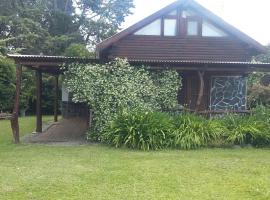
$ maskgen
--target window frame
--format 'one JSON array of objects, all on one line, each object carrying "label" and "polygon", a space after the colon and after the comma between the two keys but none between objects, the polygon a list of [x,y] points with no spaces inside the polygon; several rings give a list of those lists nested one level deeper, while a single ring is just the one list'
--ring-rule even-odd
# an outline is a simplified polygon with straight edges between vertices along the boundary
[{"label": "window frame", "polygon": [[[175,37],[179,36],[179,12],[180,14],[178,7],[176,10],[176,15],[169,15],[169,12],[168,14],[163,16],[162,18],[161,27],[161,37]],[[165,20],[167,19],[172,19],[176,20],[175,35],[166,35],[164,34],[165,28]]]},{"label": "window frame", "polygon": [[[200,17],[196,16],[189,16],[185,18],[185,36],[188,37],[194,38],[195,37],[202,37],[202,19]],[[197,22],[197,34],[195,35],[188,35],[188,23],[190,22]]]}]

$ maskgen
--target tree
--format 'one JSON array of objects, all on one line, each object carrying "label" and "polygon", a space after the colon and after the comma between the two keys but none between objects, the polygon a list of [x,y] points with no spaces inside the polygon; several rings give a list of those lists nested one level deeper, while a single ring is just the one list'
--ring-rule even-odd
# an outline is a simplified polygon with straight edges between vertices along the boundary
[{"label": "tree", "polygon": [[12,104],[14,96],[15,88],[14,82],[15,78],[15,63],[10,60],[9,60],[2,56],[0,56],[0,111],[10,112],[12,109],[13,104]]},{"label": "tree", "polygon": [[[248,78],[248,104],[251,108],[256,106],[260,104],[266,105],[270,105],[270,96],[269,92],[270,90],[270,86],[263,85],[261,84],[261,80],[265,75],[269,75],[269,73],[261,72],[257,72],[250,74]],[[263,54],[261,54],[255,57],[254,60],[258,62],[269,63],[270,61],[270,45],[269,45],[265,48],[267,48],[267,52]]]},{"label": "tree", "polygon": [[37,0],[1,0],[0,5],[1,9],[0,14],[0,42],[5,48],[5,52],[12,52],[17,51],[26,54],[36,54],[63,55],[66,49],[73,43],[81,43],[91,48],[98,42],[105,38],[110,36],[116,32],[126,16],[130,14],[130,9],[133,5],[131,0],[112,0],[108,1],[102,0],[49,0],[45,1]]},{"label": "tree", "polygon": [[65,51],[65,56],[76,57],[82,57],[86,58],[90,57],[94,57],[94,54],[93,53],[88,51],[85,45],[81,44],[71,44]]},{"label": "tree", "polygon": [[[124,21],[124,17],[130,14],[130,9],[133,5],[131,0],[53,0],[0,0],[0,53],[4,55],[16,52],[23,54],[36,54],[59,55],[63,55],[85,57],[89,57],[94,55],[94,53],[89,53],[87,48],[94,49],[95,44],[103,39],[112,35],[119,29],[120,24]],[[27,102],[35,102],[33,83],[34,80],[31,72],[23,71],[22,88],[21,98],[22,108],[27,108]],[[13,92],[11,87],[14,82],[10,80],[11,85],[5,89],[5,94],[3,94],[4,90],[0,94],[0,100],[6,98],[7,104],[10,104],[12,99],[9,95]],[[51,83],[49,78],[43,78],[44,90],[48,96],[53,96],[53,90],[50,89]],[[9,109],[10,105],[4,105]],[[54,106],[48,105],[48,109]]]}]

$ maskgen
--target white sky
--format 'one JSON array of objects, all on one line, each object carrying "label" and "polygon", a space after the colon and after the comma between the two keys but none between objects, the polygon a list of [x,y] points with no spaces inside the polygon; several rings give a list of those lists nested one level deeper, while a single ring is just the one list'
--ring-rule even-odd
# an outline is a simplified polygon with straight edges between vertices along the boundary
[{"label": "white sky", "polygon": [[[196,0],[197,2],[222,18],[227,22],[234,26],[262,44],[265,45],[270,43],[270,0]],[[122,28],[126,28],[132,25],[142,19],[150,15],[164,7],[175,1],[176,0],[134,0],[135,7],[132,11],[133,15],[127,17],[125,22],[123,23]]]}]

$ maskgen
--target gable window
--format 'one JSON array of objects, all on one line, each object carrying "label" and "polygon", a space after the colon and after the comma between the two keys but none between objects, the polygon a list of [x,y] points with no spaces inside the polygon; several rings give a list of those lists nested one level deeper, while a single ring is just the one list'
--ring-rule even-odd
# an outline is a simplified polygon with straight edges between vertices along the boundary
[{"label": "gable window", "polygon": [[203,21],[202,26],[202,36],[207,37],[224,37],[228,35],[223,31],[211,24],[206,21]]},{"label": "gable window", "polygon": [[138,35],[152,35],[157,36],[161,35],[161,19],[160,19],[153,21],[153,22],[148,25],[147,25],[136,32],[133,34]]},{"label": "gable window", "polygon": [[175,19],[164,19],[164,36],[176,36],[177,32],[177,20]]},{"label": "gable window", "polygon": [[187,23],[187,35],[190,36],[197,36],[199,31],[199,22],[194,20],[189,20]]}]

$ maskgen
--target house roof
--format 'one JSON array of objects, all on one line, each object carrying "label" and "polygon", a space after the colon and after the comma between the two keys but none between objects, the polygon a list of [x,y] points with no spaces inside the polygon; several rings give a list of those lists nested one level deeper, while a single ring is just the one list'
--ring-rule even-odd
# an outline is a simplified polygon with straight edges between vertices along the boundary
[{"label": "house roof", "polygon": [[[140,65],[150,66],[154,69],[163,69],[167,67],[172,69],[181,70],[196,70],[219,71],[224,71],[225,68],[227,72],[228,71],[245,71],[249,72],[254,71],[270,71],[270,63],[252,62],[237,62],[202,60],[147,60],[133,59],[129,59],[128,62],[133,65],[142,66]],[[62,74],[62,65],[70,63],[82,63],[86,64],[93,63],[102,63],[102,61],[98,59],[88,58],[73,57],[57,56],[32,55],[8,54],[8,57],[14,59],[17,63],[29,68],[33,70],[39,70],[46,73],[55,74]]]},{"label": "house roof", "polygon": [[212,22],[221,27],[229,33],[235,36],[255,49],[259,52],[262,53],[266,52],[266,51],[265,47],[255,40],[241,31],[226,22],[221,18],[216,15],[193,0],[177,0],[177,1],[171,4],[149,16],[140,21],[126,29],[105,40],[97,45],[97,52],[100,52],[105,49],[109,47],[116,42],[125,37],[135,32],[146,25],[147,25],[156,19],[171,11],[180,6],[187,7],[187,6],[193,9],[203,16],[205,17]]}]

